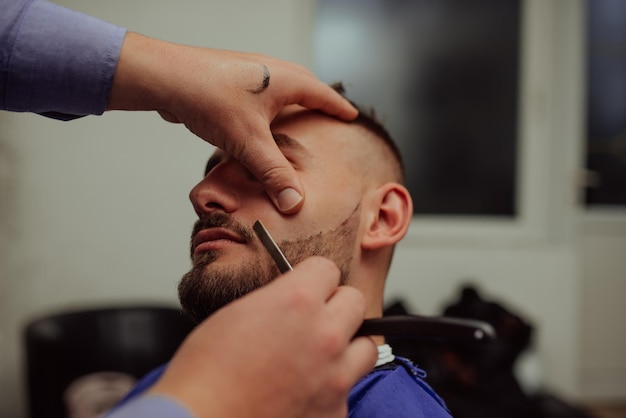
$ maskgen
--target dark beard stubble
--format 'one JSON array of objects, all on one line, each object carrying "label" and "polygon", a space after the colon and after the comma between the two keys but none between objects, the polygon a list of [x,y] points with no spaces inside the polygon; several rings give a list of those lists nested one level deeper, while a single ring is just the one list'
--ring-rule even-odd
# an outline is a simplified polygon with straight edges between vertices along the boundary
[{"label": "dark beard stubble", "polygon": [[[211,227],[221,227],[233,230],[245,238],[247,243],[259,249],[259,258],[252,260],[243,260],[240,264],[229,266],[213,266],[212,264],[219,256],[219,251],[209,251],[192,257],[193,268],[183,276],[178,287],[179,298],[184,314],[197,324],[225,305],[270,282],[280,274],[272,259],[254,234],[253,229],[234,220],[231,216],[221,213],[206,215],[195,223],[191,241],[200,230]],[[294,240],[285,240],[277,243],[291,264],[295,265],[307,257],[316,255],[328,258],[336,263],[341,273],[340,284],[345,284],[349,273],[359,220],[360,207],[358,205],[349,216],[338,227]]]}]

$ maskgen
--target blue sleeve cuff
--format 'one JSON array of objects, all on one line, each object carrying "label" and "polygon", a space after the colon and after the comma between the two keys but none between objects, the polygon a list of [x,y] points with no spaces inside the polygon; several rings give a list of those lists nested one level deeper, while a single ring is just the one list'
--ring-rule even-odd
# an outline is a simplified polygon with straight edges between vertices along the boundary
[{"label": "blue sleeve cuff", "polygon": [[115,409],[103,417],[106,418],[195,418],[185,407],[171,399],[166,397],[153,395],[147,395],[131,400],[122,406]]},{"label": "blue sleeve cuff", "polygon": [[116,26],[43,0],[35,0],[29,3],[21,18],[8,66],[5,97],[7,110],[41,113],[49,113],[54,117],[69,119],[73,115],[102,114],[106,108],[110,91],[126,30]]}]

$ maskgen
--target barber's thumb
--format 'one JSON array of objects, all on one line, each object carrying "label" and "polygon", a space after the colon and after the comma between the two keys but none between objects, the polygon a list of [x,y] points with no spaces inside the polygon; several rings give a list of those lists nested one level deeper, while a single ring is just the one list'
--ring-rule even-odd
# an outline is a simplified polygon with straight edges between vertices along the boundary
[{"label": "barber's thumb", "polygon": [[304,202],[304,192],[296,171],[278,147],[270,135],[268,141],[259,141],[249,144],[245,149],[245,153],[236,157],[262,184],[267,194],[277,209],[284,214],[293,214],[299,211]]},{"label": "barber's thumb", "polygon": [[272,171],[272,175],[265,182],[264,186],[268,195],[277,209],[284,214],[294,214],[300,210],[304,202],[304,192],[294,169],[289,165],[285,168],[276,168]]},{"label": "barber's thumb", "polygon": [[280,212],[287,214],[291,214],[297,212],[303,204],[303,197],[298,191],[293,188],[285,188],[277,194],[274,200],[274,203]]}]

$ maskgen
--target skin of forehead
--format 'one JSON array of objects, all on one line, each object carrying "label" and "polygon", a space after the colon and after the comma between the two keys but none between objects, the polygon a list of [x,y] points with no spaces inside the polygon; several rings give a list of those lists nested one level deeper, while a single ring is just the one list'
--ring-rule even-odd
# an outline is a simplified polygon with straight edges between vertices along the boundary
[{"label": "skin of forehead", "polygon": [[[272,123],[271,130],[276,135],[286,135],[292,138],[295,146],[285,145],[285,141],[279,139],[278,142],[286,152],[290,147],[296,152],[300,152],[302,158],[316,160],[317,164],[328,165],[327,169],[335,172],[339,175],[348,175],[352,181],[370,179],[379,184],[390,181],[396,181],[392,167],[396,166],[395,160],[381,139],[360,125],[342,121],[322,113],[304,108],[296,105],[291,105],[282,110]],[[220,156],[224,152],[216,149],[212,156]],[[302,145],[305,150],[299,150],[298,144]],[[320,152],[325,158],[319,158]]]},{"label": "skin of forehead", "polygon": [[[344,148],[346,152],[344,156],[347,162],[352,161],[360,165],[354,168],[364,173],[372,173],[374,167],[383,168],[389,168],[395,165],[391,152],[381,139],[361,125],[343,121],[319,112],[306,109],[296,105],[291,105],[282,110],[273,122],[271,128],[274,133],[285,133],[281,129],[289,130],[296,123],[303,122],[314,129],[312,141],[308,141],[310,135],[291,135],[296,141],[300,141],[307,148],[314,150],[316,143],[323,147],[334,147],[334,151],[339,151],[340,146]],[[384,159],[385,163],[381,164]]]},{"label": "skin of forehead", "polygon": [[[333,160],[346,164],[356,160],[358,154],[362,154],[365,143],[371,141],[364,138],[364,131],[361,127],[347,123],[321,113],[303,108],[299,106],[289,106],[279,114],[272,124],[271,129],[280,148],[286,152],[290,150],[300,154],[300,158],[320,160],[329,162]],[[217,157],[221,159],[225,152],[217,148],[213,153],[211,158]],[[346,151],[338,161],[339,151],[343,149]],[[321,151],[324,159],[318,158]],[[355,143],[354,140],[359,140],[360,144]],[[368,152],[372,152],[371,148]]]},{"label": "skin of forehead", "polygon": [[[290,137],[297,143],[303,146],[310,155],[314,155],[319,148],[333,148],[338,152],[340,147],[348,147],[350,151],[356,151],[356,147],[352,148],[352,142],[356,137],[356,133],[351,125],[328,116],[313,111],[305,110],[299,110],[294,112],[286,114],[282,113],[274,122],[271,127],[272,133],[280,135],[282,134]],[[297,145],[291,148],[297,149]]]},{"label": "skin of forehead", "polygon": [[[301,120],[312,120],[311,125],[327,131],[323,133],[324,139],[331,139],[330,143],[336,145],[341,144],[345,152],[339,157],[347,164],[351,165],[351,175],[356,176],[361,176],[363,180],[369,179],[370,185],[378,186],[390,182],[404,184],[401,166],[394,153],[389,147],[385,140],[359,123],[346,122],[316,111],[306,109],[296,105],[292,105],[285,108],[281,111],[272,124],[272,131],[279,133],[282,126]],[[335,149],[334,154],[340,149]]]}]

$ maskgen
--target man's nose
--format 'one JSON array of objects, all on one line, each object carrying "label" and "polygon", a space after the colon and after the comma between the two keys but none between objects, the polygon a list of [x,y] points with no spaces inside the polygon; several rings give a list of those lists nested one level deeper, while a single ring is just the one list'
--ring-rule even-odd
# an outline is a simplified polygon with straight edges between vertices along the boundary
[{"label": "man's nose", "polygon": [[199,217],[209,212],[220,211],[227,213],[231,213],[237,210],[241,205],[244,199],[250,197],[254,193],[262,192],[262,186],[251,173],[238,162],[231,158],[227,158],[216,165],[208,172],[204,179],[199,182],[190,192],[189,196],[195,211]]}]

